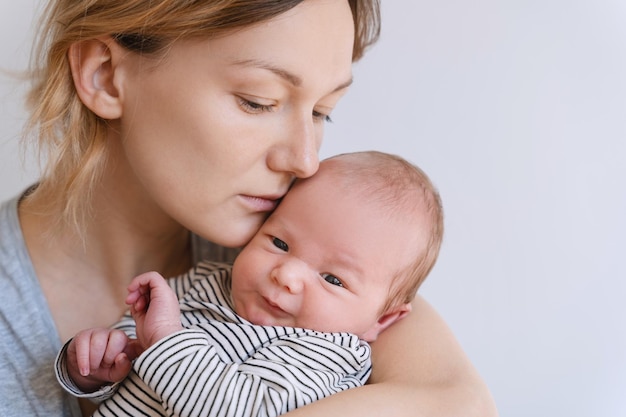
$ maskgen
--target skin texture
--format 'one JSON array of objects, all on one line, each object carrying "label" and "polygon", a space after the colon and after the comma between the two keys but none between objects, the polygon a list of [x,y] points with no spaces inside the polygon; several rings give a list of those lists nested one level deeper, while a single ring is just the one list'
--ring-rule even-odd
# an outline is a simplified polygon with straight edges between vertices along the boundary
[{"label": "skin texture", "polygon": [[[351,80],[352,19],[347,2],[332,0],[307,1],[277,18],[214,40],[176,42],[163,60],[151,60],[128,53],[108,37],[75,43],[68,51],[75,87],[84,105],[108,122],[109,163],[101,182],[92,191],[92,213],[81,239],[68,226],[52,238],[40,232],[61,213],[47,212],[48,202],[28,197],[18,209],[26,244],[61,339],[66,340],[81,329],[108,326],[122,315],[129,279],[145,271],[156,270],[167,276],[179,275],[191,266],[188,228],[220,244],[239,245],[248,241],[295,176],[306,177],[316,172],[323,127],[320,116],[330,112]],[[344,393],[294,412],[296,416],[323,415],[447,415],[494,415],[490,395],[442,321],[422,299],[413,304],[414,313],[384,332],[374,345],[375,369],[372,385]]]}]

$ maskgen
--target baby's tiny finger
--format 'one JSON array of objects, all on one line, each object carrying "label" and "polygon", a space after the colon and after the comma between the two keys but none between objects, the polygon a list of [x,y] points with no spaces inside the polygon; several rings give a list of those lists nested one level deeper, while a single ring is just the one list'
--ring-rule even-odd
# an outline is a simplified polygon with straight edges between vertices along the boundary
[{"label": "baby's tiny finger", "polygon": [[104,366],[107,367],[111,365],[111,361],[107,362],[105,360],[105,353],[107,348],[109,333],[109,329],[100,329],[93,332],[90,342],[89,350],[90,366],[91,370],[96,370]]},{"label": "baby's tiny finger", "polygon": [[89,351],[90,340],[89,338],[81,337],[79,334],[73,341],[75,347],[77,364],[79,372],[82,376],[88,376],[90,373],[90,349]]},{"label": "baby's tiny finger", "polygon": [[107,339],[106,349],[104,353],[103,362],[108,365],[113,365],[115,362],[118,355],[123,352],[128,342],[128,338],[124,332],[120,330],[112,330],[108,335],[108,341]]}]

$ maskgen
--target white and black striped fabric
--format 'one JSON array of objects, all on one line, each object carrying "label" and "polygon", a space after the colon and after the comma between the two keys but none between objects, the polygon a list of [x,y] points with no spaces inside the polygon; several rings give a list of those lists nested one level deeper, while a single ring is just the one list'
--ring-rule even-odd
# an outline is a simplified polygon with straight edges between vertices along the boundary
[{"label": "white and black striped fabric", "polygon": [[[230,292],[230,265],[211,262],[201,262],[187,274],[168,281],[179,297],[184,330],[162,340],[143,353],[133,364],[133,371],[118,387],[105,387],[96,393],[82,394],[67,377],[61,353],[57,361],[57,376],[66,389],[76,395],[98,399],[108,398],[100,406],[95,416],[276,416],[338,392],[364,384],[371,373],[370,346],[354,335],[346,333],[324,333],[306,329],[283,327],[254,325],[233,313]],[[134,338],[134,322],[129,315],[116,326]]]}]

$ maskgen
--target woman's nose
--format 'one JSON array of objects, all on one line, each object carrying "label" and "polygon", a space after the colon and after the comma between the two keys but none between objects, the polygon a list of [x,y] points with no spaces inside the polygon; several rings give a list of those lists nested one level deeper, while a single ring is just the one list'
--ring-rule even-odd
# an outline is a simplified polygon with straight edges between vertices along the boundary
[{"label": "woman's nose", "polygon": [[309,269],[305,263],[298,259],[293,258],[277,266],[272,272],[272,278],[276,284],[286,289],[290,294],[299,294],[304,288],[306,279],[311,273]]},{"label": "woman's nose", "polygon": [[298,178],[306,178],[311,176],[319,169],[319,157],[318,152],[321,145],[321,136],[322,131],[321,127],[316,126],[310,114],[308,118],[303,116],[296,120],[289,126],[282,126],[280,135],[283,136],[282,140],[273,148],[268,157],[268,165],[271,170],[278,172],[287,172]]}]

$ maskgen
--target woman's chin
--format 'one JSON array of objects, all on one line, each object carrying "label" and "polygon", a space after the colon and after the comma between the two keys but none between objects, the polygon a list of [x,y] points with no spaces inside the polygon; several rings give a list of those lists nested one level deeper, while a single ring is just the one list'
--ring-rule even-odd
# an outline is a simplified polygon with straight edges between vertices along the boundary
[{"label": "woman's chin", "polygon": [[245,246],[254,236],[265,220],[265,216],[260,215],[255,218],[245,219],[248,221],[242,221],[237,224],[224,224],[219,233],[206,234],[198,233],[197,234],[212,242],[225,247],[234,248],[239,248]]}]

